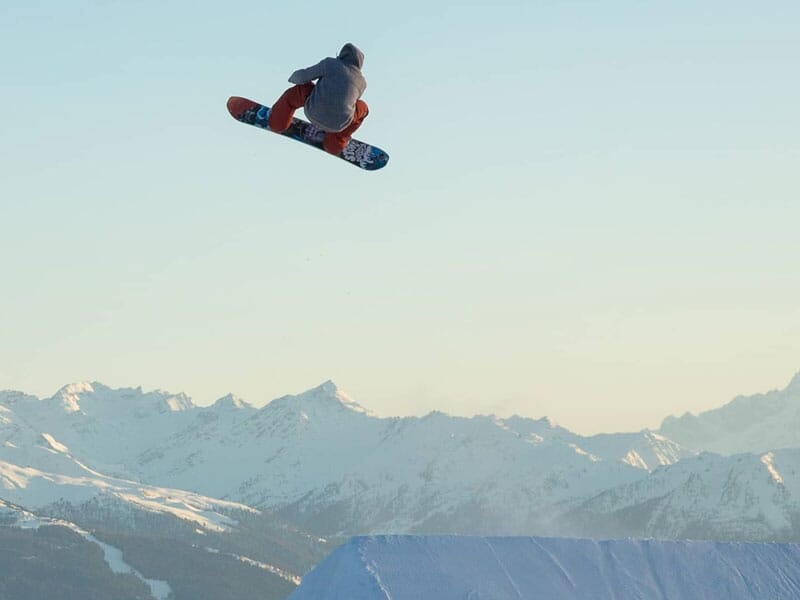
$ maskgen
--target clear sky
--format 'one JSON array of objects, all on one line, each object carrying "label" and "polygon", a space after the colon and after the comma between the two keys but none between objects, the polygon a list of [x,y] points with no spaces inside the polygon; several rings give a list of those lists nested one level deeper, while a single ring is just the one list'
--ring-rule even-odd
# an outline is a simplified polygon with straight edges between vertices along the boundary
[{"label": "clear sky", "polygon": [[[579,432],[655,427],[666,414],[715,408],[735,396],[784,386],[800,365],[800,3],[795,0],[545,1],[262,2],[33,0],[0,4],[0,386],[46,396],[67,382],[83,380],[186,392],[203,405],[231,391],[256,404],[332,379],[352,397],[381,415],[421,414],[437,408],[454,414],[546,415]],[[393,158],[383,172],[365,173],[314,150],[237,123],[225,112],[226,97],[240,94],[269,104],[286,88],[289,73],[335,53],[348,40],[364,50],[370,115],[357,136],[387,149]]]}]

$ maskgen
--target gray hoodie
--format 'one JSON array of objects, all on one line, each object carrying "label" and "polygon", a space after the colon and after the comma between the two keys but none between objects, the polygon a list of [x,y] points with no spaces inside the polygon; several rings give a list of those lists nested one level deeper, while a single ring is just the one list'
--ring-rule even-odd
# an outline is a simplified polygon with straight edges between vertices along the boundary
[{"label": "gray hoodie", "polygon": [[289,78],[289,83],[302,84],[317,80],[315,87],[305,104],[304,109],[306,117],[315,125],[326,131],[337,132],[346,128],[353,119],[356,103],[366,89],[366,81],[361,72],[364,59],[364,53],[351,43],[347,43],[342,48],[337,58],[326,58],[313,66],[295,71]]}]

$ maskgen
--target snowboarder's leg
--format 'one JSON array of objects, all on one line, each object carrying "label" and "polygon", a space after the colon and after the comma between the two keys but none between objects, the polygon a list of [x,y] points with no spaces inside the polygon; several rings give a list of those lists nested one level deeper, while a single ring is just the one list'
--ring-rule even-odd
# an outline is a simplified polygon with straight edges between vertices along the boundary
[{"label": "snowboarder's leg", "polygon": [[300,85],[296,85],[286,90],[274,104],[271,109],[269,117],[269,126],[270,130],[279,133],[286,130],[291,125],[292,119],[296,110],[304,106],[305,102],[315,87],[313,83],[307,83]]},{"label": "snowboarder's leg", "polygon": [[339,155],[344,149],[354,133],[360,126],[369,113],[367,104],[362,100],[357,100],[355,114],[352,122],[343,131],[326,133],[323,143],[323,148],[328,152],[335,155]]}]

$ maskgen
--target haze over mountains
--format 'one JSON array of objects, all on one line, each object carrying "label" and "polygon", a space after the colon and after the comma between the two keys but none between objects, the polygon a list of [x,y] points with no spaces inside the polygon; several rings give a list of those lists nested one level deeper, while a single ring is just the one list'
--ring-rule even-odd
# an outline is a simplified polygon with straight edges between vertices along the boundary
[{"label": "haze over mountains", "polygon": [[196,407],[186,395],[135,388],[113,389],[96,382],[67,385],[50,398],[41,399],[19,392],[0,392],[0,493],[7,523],[59,518],[122,546],[126,556],[141,556],[136,568],[145,580],[168,581],[156,565],[144,565],[154,549],[176,544],[173,556],[193,557],[201,548],[205,558],[235,557],[263,588],[265,576],[280,594],[344,536],[378,533],[448,533],[513,535],[630,536],[758,540],[800,540],[800,374],[785,389],[734,400],[722,408],[696,416],[668,417],[660,430],[580,436],[544,418],[453,417],[437,411],[422,417],[378,418],[328,381],[302,394],[282,397],[258,408],[230,394],[208,407]]}]

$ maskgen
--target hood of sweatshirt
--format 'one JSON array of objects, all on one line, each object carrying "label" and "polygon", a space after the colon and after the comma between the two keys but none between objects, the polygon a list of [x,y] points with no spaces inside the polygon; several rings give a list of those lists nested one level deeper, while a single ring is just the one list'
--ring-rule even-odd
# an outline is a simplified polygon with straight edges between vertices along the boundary
[{"label": "hood of sweatshirt", "polygon": [[352,43],[346,43],[342,48],[337,57],[346,64],[354,66],[360,69],[363,65],[364,61],[364,53]]}]

